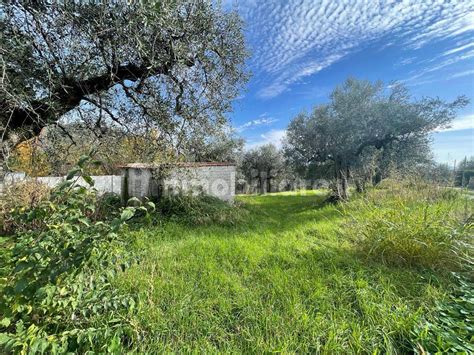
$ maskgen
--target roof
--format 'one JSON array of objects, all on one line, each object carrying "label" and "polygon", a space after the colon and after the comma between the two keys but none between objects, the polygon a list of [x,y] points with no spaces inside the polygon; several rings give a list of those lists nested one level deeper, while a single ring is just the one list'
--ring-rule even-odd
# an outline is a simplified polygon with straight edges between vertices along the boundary
[{"label": "roof", "polygon": [[134,163],[119,165],[118,168],[124,168],[147,169],[154,169],[158,168],[162,165],[170,165],[180,167],[201,167],[224,166],[234,166],[237,164],[230,162],[179,162],[177,163],[164,163],[160,164],[146,163]]}]

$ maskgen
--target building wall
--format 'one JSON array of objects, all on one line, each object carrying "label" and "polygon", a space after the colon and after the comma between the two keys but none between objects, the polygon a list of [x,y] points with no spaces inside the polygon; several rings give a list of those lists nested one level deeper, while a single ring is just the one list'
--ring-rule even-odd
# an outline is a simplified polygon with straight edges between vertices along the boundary
[{"label": "building wall", "polygon": [[235,166],[199,166],[197,167],[182,167],[172,168],[161,181],[154,181],[152,174],[152,170],[148,168],[126,168],[123,173],[125,184],[127,187],[128,197],[135,197],[139,198],[148,197],[158,197],[161,193],[166,194],[172,194],[181,192],[190,193],[197,193],[202,192],[219,198],[226,201],[233,201],[235,194]]},{"label": "building wall", "polygon": [[[94,181],[94,187],[100,195],[107,192],[114,193],[120,195],[122,194],[122,177],[114,175],[102,175],[100,176],[91,176]],[[12,184],[17,183],[23,181],[36,181],[40,183],[44,184],[52,188],[64,181],[66,177],[64,176],[52,177],[54,176],[40,177],[28,177],[24,174],[10,174],[5,179],[4,184]],[[81,186],[90,187],[81,177],[76,183]],[[0,183],[0,192],[3,186],[2,187]]]},{"label": "building wall", "polygon": [[235,180],[236,170],[235,166],[201,166],[197,167],[177,168],[172,170],[170,174],[163,180],[162,184],[164,193],[175,193],[181,191],[198,193],[203,192],[209,195],[217,197],[225,201],[233,201],[235,194]]},{"label": "building wall", "polygon": [[[233,201],[235,194],[235,166],[199,166],[195,167],[186,167],[172,168],[165,178],[160,181],[156,181],[153,177],[152,170],[148,168],[125,168],[121,176],[114,175],[102,176],[92,176],[95,183],[94,187],[100,193],[112,192],[121,196],[125,199],[132,197],[144,198],[145,197],[159,197],[160,193],[169,194],[181,192],[196,193],[202,192],[219,198],[226,201]],[[26,180],[35,180],[47,185],[52,188],[65,180],[65,176],[53,177],[41,177],[33,178],[27,177],[23,174],[12,174],[3,182],[6,184],[18,182]],[[76,182],[82,186],[90,186],[81,178]],[[0,184],[0,194],[4,185]]]}]

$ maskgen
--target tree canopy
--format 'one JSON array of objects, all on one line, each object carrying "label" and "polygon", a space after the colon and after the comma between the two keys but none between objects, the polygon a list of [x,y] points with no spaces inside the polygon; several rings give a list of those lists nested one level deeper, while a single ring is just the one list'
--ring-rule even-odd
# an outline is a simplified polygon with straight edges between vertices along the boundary
[{"label": "tree canopy", "polygon": [[134,133],[154,131],[159,133],[159,139],[179,149],[188,137],[190,131],[199,129],[211,133],[226,122],[224,115],[230,108],[230,103],[247,79],[244,63],[246,56],[241,20],[234,12],[225,12],[213,2],[179,0],[147,3],[139,2],[35,2],[28,4],[16,1],[0,4],[0,46],[2,77],[0,93],[0,125],[3,153],[12,145],[39,134],[42,129],[50,125],[64,126],[64,122],[81,120],[101,135],[109,125]]},{"label": "tree canopy", "polygon": [[243,175],[248,183],[252,184],[254,180],[257,180],[259,189],[261,193],[272,192],[272,182],[286,173],[284,158],[283,154],[272,144],[267,144],[248,151],[243,155],[239,167]]},{"label": "tree canopy", "polygon": [[290,122],[287,131],[286,155],[299,164],[306,166],[313,164],[329,164],[334,172],[334,190],[336,199],[347,199],[348,181],[357,166],[366,166],[362,159],[369,151],[394,148],[408,147],[416,142],[422,143],[430,132],[438,128],[447,126],[454,119],[457,109],[466,105],[468,101],[463,95],[452,102],[446,102],[438,98],[424,98],[417,100],[411,98],[407,89],[399,85],[394,85],[387,88],[381,82],[373,83],[365,80],[349,79],[332,92],[329,103],[317,106],[309,113],[301,113]]}]

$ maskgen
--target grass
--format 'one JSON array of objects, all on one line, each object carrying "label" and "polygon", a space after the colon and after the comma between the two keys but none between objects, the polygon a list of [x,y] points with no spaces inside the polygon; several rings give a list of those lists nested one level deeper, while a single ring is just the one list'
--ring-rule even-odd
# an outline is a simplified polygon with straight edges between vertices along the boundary
[{"label": "grass", "polygon": [[429,318],[436,302],[446,299],[451,286],[451,280],[445,273],[384,263],[372,258],[366,258],[356,247],[347,228],[352,228],[349,220],[356,215],[365,213],[356,202],[346,206],[343,213],[339,206],[324,204],[325,192],[318,191],[301,194],[289,193],[237,197],[247,211],[248,219],[233,225],[212,224],[194,225],[168,220],[155,227],[130,232],[137,249],[142,255],[142,262],[122,274],[117,281],[117,288],[138,293],[138,312],[130,321],[141,339],[137,345],[140,352],[188,351],[211,352],[301,352],[342,353],[351,352],[390,353],[411,352],[414,348],[412,332],[416,325]]}]

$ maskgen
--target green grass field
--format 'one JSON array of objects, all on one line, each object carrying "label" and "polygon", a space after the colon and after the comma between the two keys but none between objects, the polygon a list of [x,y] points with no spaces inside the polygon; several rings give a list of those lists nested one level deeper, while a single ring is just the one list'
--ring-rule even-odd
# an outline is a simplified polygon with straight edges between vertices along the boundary
[{"label": "green grass field", "polygon": [[[370,353],[411,352],[415,345],[410,342],[414,325],[428,318],[436,300],[442,300],[449,290],[450,282],[448,278],[420,268],[390,266],[366,257],[357,250],[347,231],[351,226],[338,206],[323,204],[324,192],[307,192],[303,194],[287,193],[238,197],[248,214],[246,220],[233,226],[205,225],[198,226],[168,221],[159,226],[130,232],[136,240],[136,249],[144,254],[141,263],[122,274],[117,281],[118,287],[125,291],[138,292],[139,310],[131,321],[141,340],[137,345],[140,351],[259,352],[316,352],[329,353],[366,352]],[[358,215],[357,204],[353,204],[351,214]]]}]

